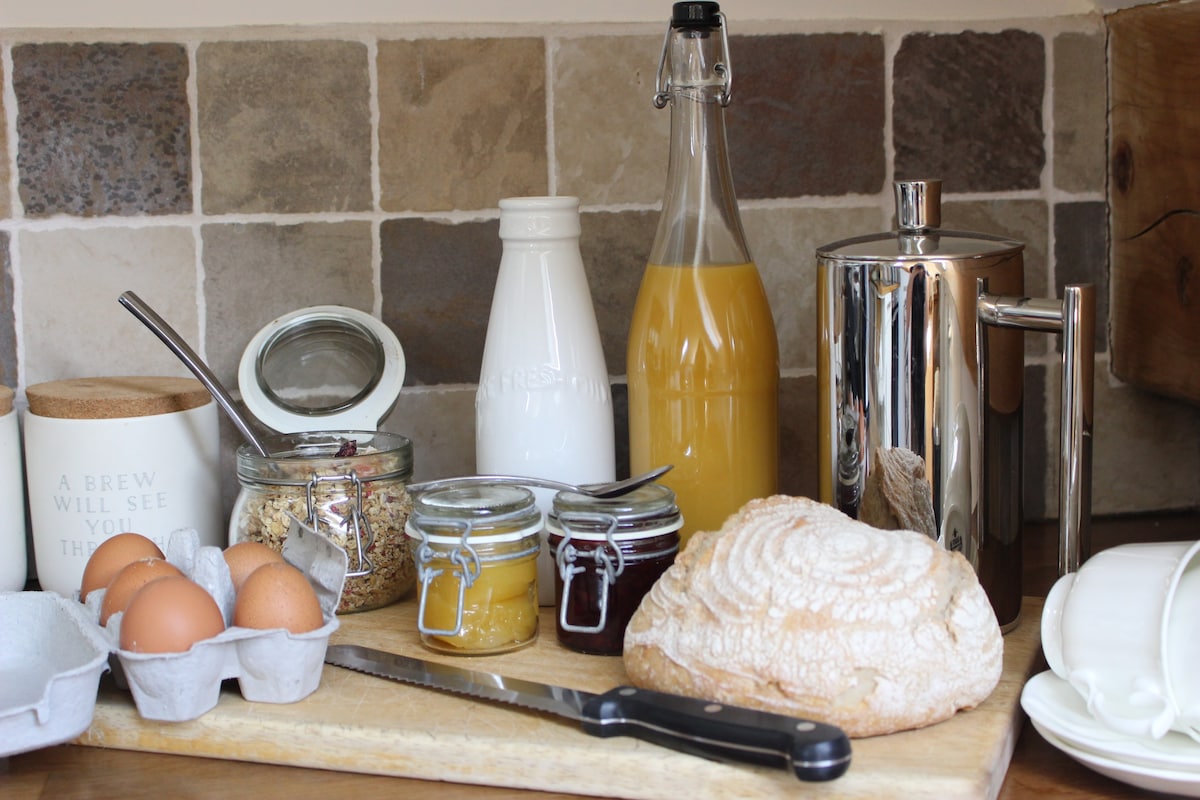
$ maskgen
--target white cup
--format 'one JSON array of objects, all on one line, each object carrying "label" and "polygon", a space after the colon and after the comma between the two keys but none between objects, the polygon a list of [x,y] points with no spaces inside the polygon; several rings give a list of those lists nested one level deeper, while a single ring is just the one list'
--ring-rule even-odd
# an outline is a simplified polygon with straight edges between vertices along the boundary
[{"label": "white cup", "polygon": [[1111,729],[1132,736],[1160,738],[1170,729],[1183,732],[1200,742],[1200,541],[1126,544],[1095,553],[1078,571],[1061,577],[1048,593],[1042,617],[1042,643],[1049,667],[1081,693],[1092,716]]}]

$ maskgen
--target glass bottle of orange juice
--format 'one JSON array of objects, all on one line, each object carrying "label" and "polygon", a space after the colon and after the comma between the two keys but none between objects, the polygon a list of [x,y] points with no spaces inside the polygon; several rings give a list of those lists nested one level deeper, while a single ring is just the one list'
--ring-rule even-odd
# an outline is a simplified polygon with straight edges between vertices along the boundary
[{"label": "glass bottle of orange juice", "polygon": [[747,501],[777,491],[778,455],[778,346],[773,319],[762,281],[745,242],[727,152],[723,107],[729,103],[730,70],[724,16],[715,2],[675,2],[658,78],[655,106],[671,106],[671,131],[667,185],[659,225],[633,313],[627,357],[631,471],[635,473],[667,463],[675,467],[661,481],[674,490],[685,522],[681,534],[684,544],[694,531],[714,530]]}]

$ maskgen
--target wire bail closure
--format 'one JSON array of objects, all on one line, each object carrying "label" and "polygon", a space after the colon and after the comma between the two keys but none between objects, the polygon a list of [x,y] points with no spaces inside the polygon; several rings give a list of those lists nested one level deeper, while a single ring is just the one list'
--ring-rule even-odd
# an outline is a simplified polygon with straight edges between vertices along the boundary
[{"label": "wire bail closure", "polygon": [[444,573],[445,569],[435,569],[429,565],[437,556],[429,541],[429,535],[421,529],[421,541],[417,553],[418,575],[421,587],[418,615],[418,629],[422,634],[440,636],[456,636],[461,634],[463,623],[465,591],[472,586],[483,570],[481,560],[475,549],[468,543],[473,527],[472,522],[452,519],[431,519],[430,522],[451,527],[462,527],[462,532],[459,541],[445,558],[455,567],[453,574],[458,578],[458,594],[455,627],[451,629],[436,629],[427,626],[425,622],[426,608],[430,585],[435,578]]},{"label": "wire bail closure", "polygon": [[[604,630],[607,620],[609,588],[625,570],[624,554],[613,538],[619,524],[618,518],[610,514],[600,513],[577,512],[561,514],[559,518],[563,529],[563,537],[556,554],[556,563],[563,583],[562,596],[559,612],[559,623],[564,630],[577,633],[598,633]],[[575,566],[575,562],[580,558],[578,550],[571,542],[572,531],[570,525],[571,521],[599,523],[606,524],[605,544],[592,550],[592,559],[598,573],[604,574],[599,601],[599,622],[594,626],[584,626],[567,623],[570,603],[570,586],[575,576],[586,571],[588,566]],[[616,553],[615,564],[610,552]]]},{"label": "wire bail closure", "polygon": [[[723,79],[721,91],[718,95],[718,101],[722,107],[727,107],[731,100],[732,74],[725,13],[718,11],[716,16],[720,19],[721,53],[721,60],[714,65],[714,72]],[[672,87],[668,67],[668,55],[671,35],[674,29],[670,22],[663,44],[655,84],[656,91],[653,97],[653,105],[660,110],[669,104]]]},{"label": "wire bail closure", "polygon": [[348,474],[321,476],[314,473],[306,485],[306,502],[308,513],[307,524],[315,530],[319,530],[319,522],[314,496],[316,485],[320,483],[341,482],[349,482],[354,489],[354,500],[352,506],[342,518],[344,524],[352,535],[354,540],[354,553],[357,559],[357,568],[346,572],[346,577],[361,577],[371,574],[376,568],[368,553],[374,544],[374,535],[369,522],[363,512],[363,486],[355,471],[351,470]]}]

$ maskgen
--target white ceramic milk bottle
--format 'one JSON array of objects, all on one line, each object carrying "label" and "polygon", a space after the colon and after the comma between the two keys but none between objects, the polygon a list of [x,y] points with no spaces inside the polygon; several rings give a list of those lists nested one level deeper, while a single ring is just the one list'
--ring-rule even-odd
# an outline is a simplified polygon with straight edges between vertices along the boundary
[{"label": "white ceramic milk bottle", "polygon": [[[503,250],[493,298],[476,401],[476,470],[481,474],[510,474],[552,479],[575,484],[607,481],[615,478],[613,416],[610,385],[595,314],[579,248],[580,223],[578,197],[523,197],[501,199],[500,234]],[[543,552],[538,564],[539,602],[553,605],[553,568],[543,534]],[[553,491],[534,490],[543,511],[550,510]]]}]

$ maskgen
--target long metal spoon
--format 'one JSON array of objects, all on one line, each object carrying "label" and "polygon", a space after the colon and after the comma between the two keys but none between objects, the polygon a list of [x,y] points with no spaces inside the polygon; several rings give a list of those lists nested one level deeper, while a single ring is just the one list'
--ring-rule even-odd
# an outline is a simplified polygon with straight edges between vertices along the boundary
[{"label": "long metal spoon", "polygon": [[270,457],[269,452],[250,421],[236,405],[230,395],[211,370],[176,331],[132,291],[126,291],[119,296],[118,301],[162,340],[173,353],[180,359],[208,390],[216,401],[246,439],[262,457]]},{"label": "long metal spoon", "polygon": [[[247,440],[261,456],[267,458],[270,454],[248,417],[244,415],[212,371],[175,330],[132,291],[125,291],[117,300],[162,340],[203,384]],[[672,469],[672,465],[666,465],[636,476],[617,481],[577,486],[547,479],[520,476],[490,475],[458,477],[411,484],[407,488],[409,492],[416,493],[457,485],[487,483],[501,483],[540,487],[574,492],[600,498],[620,496],[656,479]]]},{"label": "long metal spoon", "polygon": [[415,494],[459,485],[489,483],[513,484],[573,492],[599,498],[609,498],[626,494],[644,484],[652,482],[672,469],[672,465],[665,465],[636,476],[617,481],[579,485],[574,485],[547,479],[506,475],[484,475],[442,479],[411,484],[406,487],[408,491]]}]

